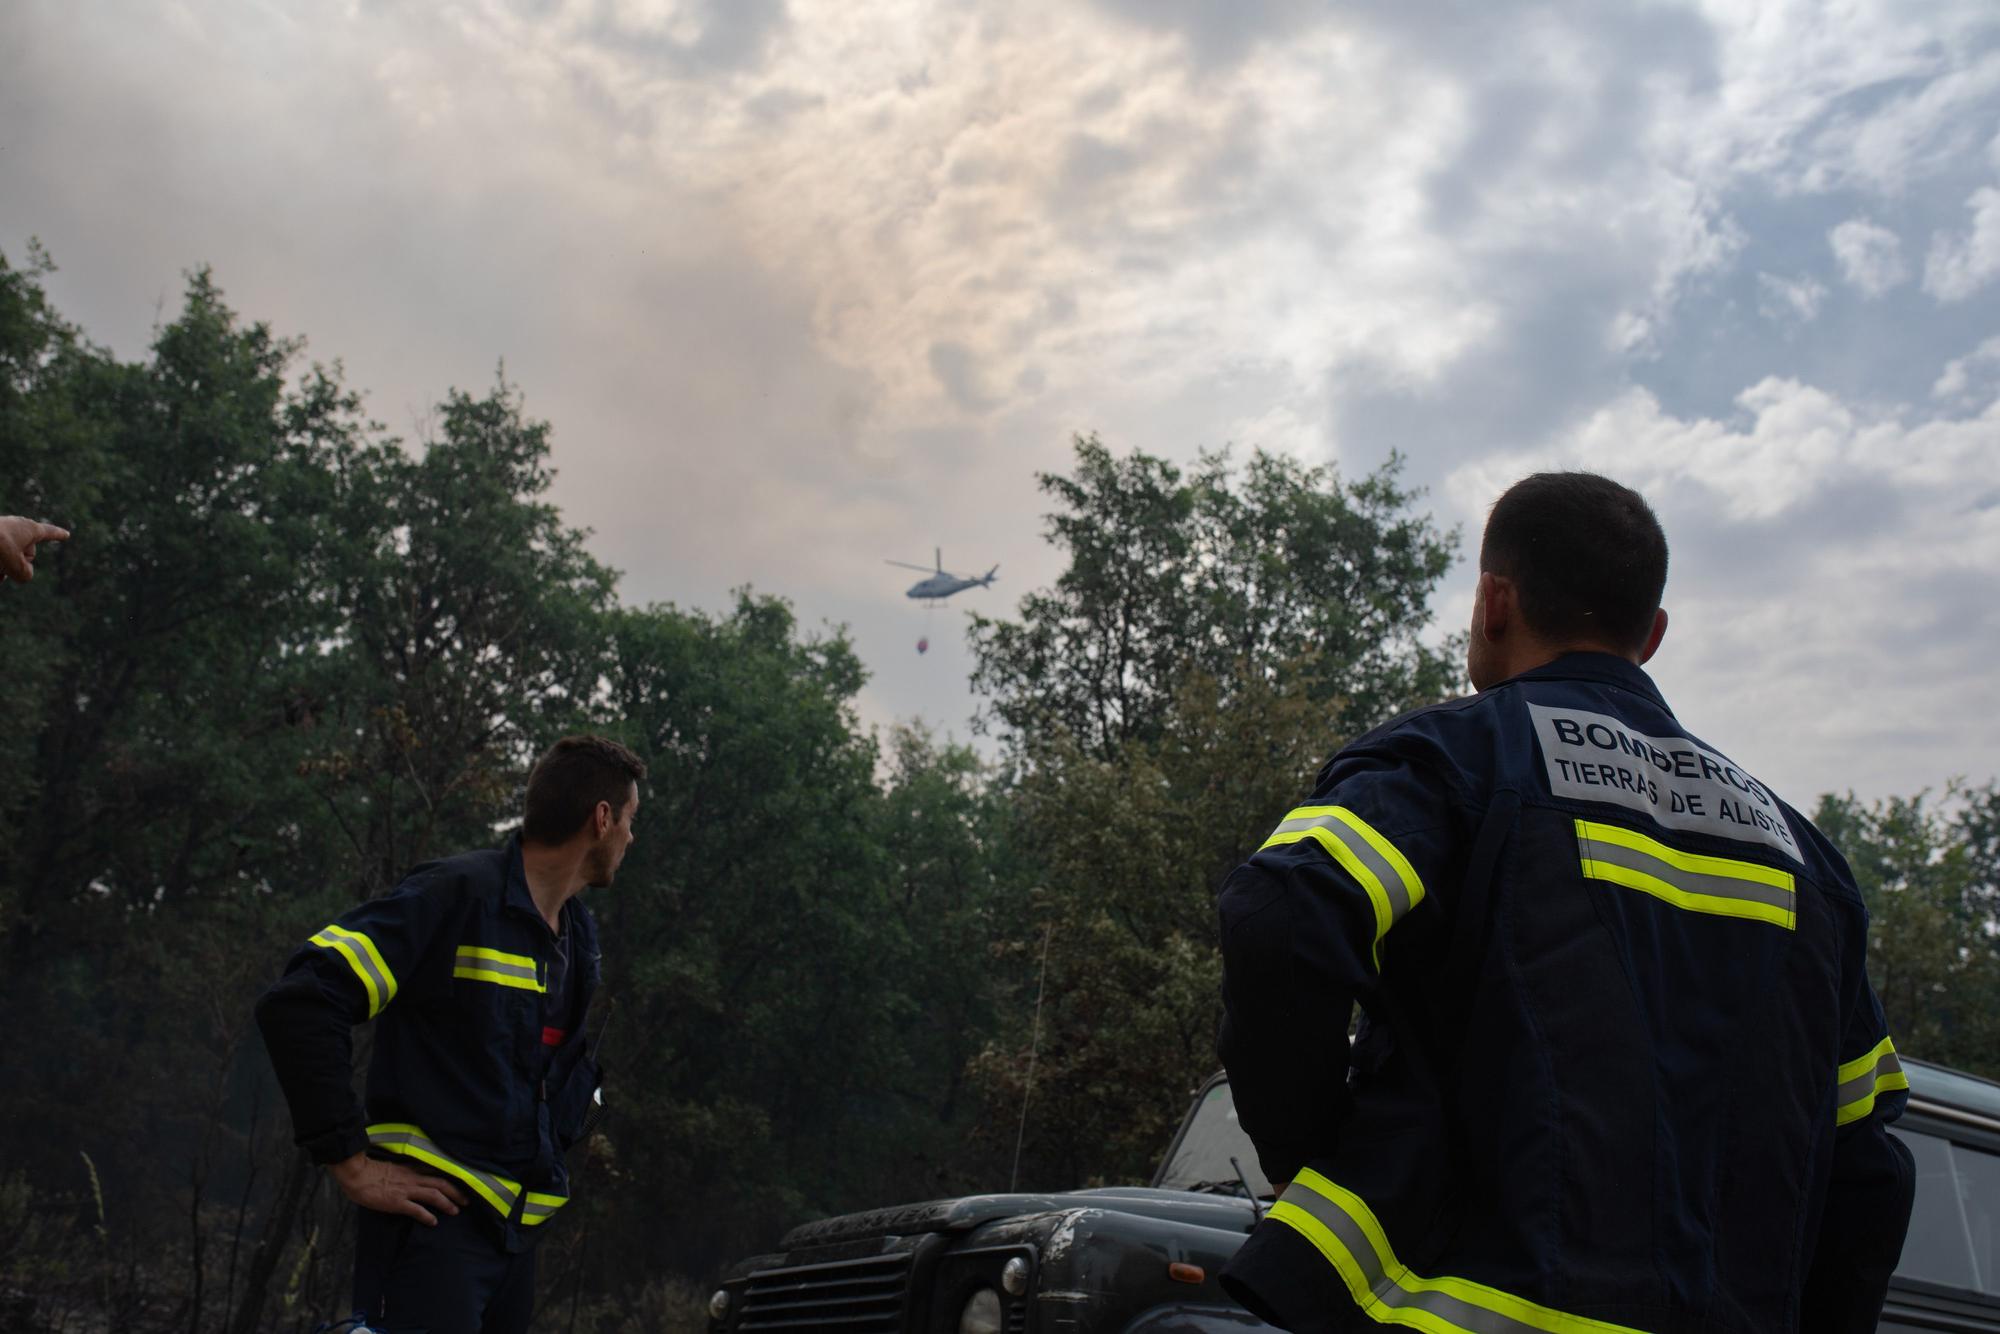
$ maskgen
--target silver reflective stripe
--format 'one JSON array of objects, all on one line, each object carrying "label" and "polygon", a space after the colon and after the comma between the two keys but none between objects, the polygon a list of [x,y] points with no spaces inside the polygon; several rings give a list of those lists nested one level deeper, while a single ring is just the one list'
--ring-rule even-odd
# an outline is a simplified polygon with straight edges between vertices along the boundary
[{"label": "silver reflective stripe", "polygon": [[1688,893],[1765,904],[1790,913],[1795,907],[1795,894],[1775,886],[1744,879],[1686,870],[1638,849],[1585,838],[1585,851],[1594,862],[1621,867],[1656,878]]},{"label": "silver reflective stripe", "polygon": [[533,982],[538,982],[537,969],[531,964],[517,964],[472,954],[461,948],[456,957],[456,966],[474,968],[483,972],[489,972]]},{"label": "silver reflective stripe", "polygon": [[371,1143],[393,1150],[398,1147],[414,1148],[434,1157],[441,1162],[450,1164],[451,1170],[479,1182],[505,1201],[510,1213],[518,1194],[518,1188],[508,1181],[470,1167],[452,1158],[421,1134],[411,1132],[371,1130],[368,1135]]},{"label": "silver reflective stripe", "polygon": [[552,1203],[545,1203],[530,1199],[523,1207],[523,1221],[538,1221],[553,1215],[564,1201]]},{"label": "silver reflective stripe", "polygon": [[1358,1224],[1337,1204],[1308,1187],[1295,1183],[1280,1198],[1308,1213],[1325,1226],[1348,1252],[1377,1300],[1395,1310],[1422,1310],[1469,1334],[1546,1334],[1543,1330],[1439,1291],[1407,1291],[1383,1270],[1378,1253]]},{"label": "silver reflective stripe", "polygon": [[[1378,1323],[1414,1326],[1431,1334],[1638,1334],[1628,1327],[1560,1312],[1486,1286],[1455,1278],[1428,1280],[1411,1273],[1393,1254],[1384,1236],[1378,1247],[1370,1235],[1381,1237],[1380,1224],[1362,1201],[1307,1168],[1285,1191],[1268,1218],[1300,1233],[1338,1270],[1343,1284],[1368,1317]],[[1341,1199],[1352,1199],[1353,1213]],[[1357,1278],[1366,1291],[1356,1291]]]},{"label": "silver reflective stripe", "polygon": [[1413,907],[1409,890],[1399,869],[1390,862],[1354,828],[1333,813],[1318,815],[1289,817],[1276,827],[1265,847],[1285,836],[1301,834],[1310,829],[1321,829],[1335,837],[1375,878],[1386,897],[1390,908],[1389,926],[1398,921]]},{"label": "silver reflective stripe", "polygon": [[1836,1105],[1842,1107],[1871,1098],[1878,1092],[1878,1083],[1882,1078],[1901,1073],[1900,1060],[1892,1047],[1882,1052],[1874,1064],[1866,1068],[1857,1076],[1838,1086],[1836,1094]]}]

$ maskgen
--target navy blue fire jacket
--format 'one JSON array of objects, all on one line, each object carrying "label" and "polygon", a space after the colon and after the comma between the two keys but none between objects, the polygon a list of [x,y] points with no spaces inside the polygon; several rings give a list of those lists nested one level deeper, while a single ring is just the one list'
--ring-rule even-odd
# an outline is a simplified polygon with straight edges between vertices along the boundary
[{"label": "navy blue fire jacket", "polygon": [[[1760,1334],[1873,1330],[1906,1229],[1915,1179],[1908,1150],[1885,1129],[1907,1102],[1907,1085],[1864,967],[1867,914],[1840,853],[1767,787],[1681,727],[1645,672],[1614,655],[1567,655],[1480,694],[1410,713],[1344,748],[1220,894],[1226,1018],[1220,1044],[1239,1117],[1270,1180],[1290,1184],[1224,1273],[1224,1287],[1269,1322],[1295,1331],[1349,1331],[1387,1323],[1472,1334]],[[1350,1050],[1347,1026],[1357,1000],[1365,1018]]]},{"label": "navy blue fire jacket", "polygon": [[[456,1179],[476,1200],[510,1250],[523,1250],[570,1196],[564,1153],[583,1134],[600,1078],[582,1022],[602,974],[594,918],[576,897],[561,908],[561,933],[551,932],[529,894],[518,836],[501,849],[472,852],[419,866],[390,894],[361,904],[311,937],[257,1004],[257,1019],[292,1114],[297,1141],[319,1163],[335,1163],[362,1151],[398,1156]],[[364,1110],[352,1089],[352,1027],[376,1020]],[[552,981],[567,994],[560,1015],[547,1008]]]}]

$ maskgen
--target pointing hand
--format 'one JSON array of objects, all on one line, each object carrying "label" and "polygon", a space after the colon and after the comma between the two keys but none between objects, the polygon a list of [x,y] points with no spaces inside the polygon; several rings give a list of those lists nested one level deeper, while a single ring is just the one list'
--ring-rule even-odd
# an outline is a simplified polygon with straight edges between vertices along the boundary
[{"label": "pointing hand", "polygon": [[17,516],[0,516],[0,582],[10,579],[24,584],[33,578],[33,562],[37,543],[62,541],[71,535],[63,528]]}]

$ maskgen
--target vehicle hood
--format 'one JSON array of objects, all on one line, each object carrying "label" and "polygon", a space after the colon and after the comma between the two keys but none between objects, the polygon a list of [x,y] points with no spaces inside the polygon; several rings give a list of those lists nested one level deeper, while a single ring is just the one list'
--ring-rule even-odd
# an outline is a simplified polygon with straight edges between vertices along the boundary
[{"label": "vehicle hood", "polygon": [[1252,1205],[1241,1197],[1145,1187],[1114,1187],[1055,1193],[1015,1193],[976,1195],[873,1210],[814,1221],[791,1230],[779,1244],[788,1251],[864,1237],[964,1231],[998,1219],[1087,1208],[1209,1228],[1247,1231],[1253,1222]]}]

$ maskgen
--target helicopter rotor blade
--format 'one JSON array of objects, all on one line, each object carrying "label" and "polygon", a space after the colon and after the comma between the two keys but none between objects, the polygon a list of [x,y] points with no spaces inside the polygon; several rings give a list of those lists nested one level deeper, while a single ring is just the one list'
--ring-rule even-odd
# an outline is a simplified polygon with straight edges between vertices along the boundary
[{"label": "helicopter rotor blade", "polygon": [[885,560],[886,564],[902,568],[914,570],[928,574],[935,572],[930,567],[926,567],[916,564],[894,560]]}]

